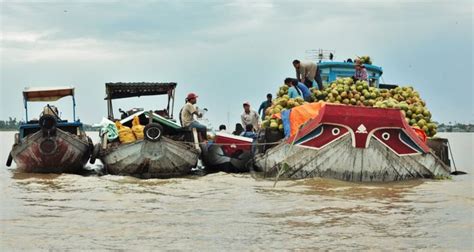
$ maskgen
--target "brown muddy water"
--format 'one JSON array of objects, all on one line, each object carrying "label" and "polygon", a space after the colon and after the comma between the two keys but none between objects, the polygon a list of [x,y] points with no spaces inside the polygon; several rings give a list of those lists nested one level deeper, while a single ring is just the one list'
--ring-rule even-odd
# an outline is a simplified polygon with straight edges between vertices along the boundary
[{"label": "brown muddy water", "polygon": [[6,157],[13,141],[13,132],[0,132],[0,251],[25,250],[196,250],[214,251],[269,250],[401,250],[409,249],[436,250],[473,250],[474,231],[473,158],[474,134],[461,133],[439,134],[450,139],[458,168],[471,173],[441,181],[424,180],[379,184],[361,184],[322,179],[314,179],[299,181],[280,181],[274,189],[272,181],[255,180],[252,176],[220,173],[205,176],[163,180],[157,179],[141,180],[129,177],[115,176],[46,175],[18,173],[12,168],[5,168]]}]

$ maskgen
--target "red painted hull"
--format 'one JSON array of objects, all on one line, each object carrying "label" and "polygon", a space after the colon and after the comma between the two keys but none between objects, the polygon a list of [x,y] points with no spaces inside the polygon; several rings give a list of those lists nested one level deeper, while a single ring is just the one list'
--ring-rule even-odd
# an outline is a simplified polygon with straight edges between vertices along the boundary
[{"label": "red painted hull", "polygon": [[202,146],[203,152],[202,154],[204,163],[208,171],[219,171],[237,173],[249,171],[249,165],[252,158],[252,145],[253,139],[244,137],[236,136],[225,133],[217,133],[215,141],[207,146]]},{"label": "red painted hull", "polygon": [[351,135],[353,148],[367,148],[371,139],[374,138],[389,148],[398,155],[415,155],[429,152],[430,150],[426,143],[419,138],[416,133],[406,122],[400,110],[350,106],[326,104],[322,109],[318,116],[305,124],[295,136],[291,137],[286,142],[290,144],[294,143],[303,147],[319,149],[323,148],[332,142],[342,137],[347,134]]},{"label": "red painted hull", "polygon": [[58,129],[56,136],[47,138],[42,136],[42,132],[40,131],[26,137],[13,146],[11,153],[13,159],[17,165],[17,169],[24,172],[45,173],[79,173],[90,157],[90,148],[87,136],[79,136],[68,133]]}]

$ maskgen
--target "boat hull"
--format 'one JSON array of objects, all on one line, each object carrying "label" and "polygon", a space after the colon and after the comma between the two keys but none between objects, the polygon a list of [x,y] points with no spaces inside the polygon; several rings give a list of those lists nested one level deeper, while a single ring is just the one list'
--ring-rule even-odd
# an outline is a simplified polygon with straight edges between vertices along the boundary
[{"label": "boat hull", "polygon": [[260,155],[255,158],[255,164],[264,177],[270,178],[275,177],[280,173],[280,178],[295,179],[300,179],[316,177],[320,177],[336,179],[355,182],[381,182],[406,180],[410,179],[444,177],[449,176],[450,169],[438,158],[431,152],[423,154],[406,156],[398,156],[386,146],[374,139],[371,139],[368,148],[353,148],[351,136],[347,135],[332,143],[331,146],[318,150],[305,148],[298,146],[293,146],[285,142],[271,149],[264,155]]},{"label": "boat hull", "polygon": [[115,175],[126,175],[144,178],[166,178],[184,176],[190,173],[191,169],[196,166],[200,153],[201,152],[190,145],[171,140],[163,136],[159,141],[155,142],[144,140],[139,140],[129,144],[123,144],[108,148],[100,153],[100,159],[104,165],[107,173]]},{"label": "boat hull", "polygon": [[[450,173],[450,167],[438,157],[407,123],[400,110],[326,104],[320,107],[311,104],[302,106],[298,109],[302,110],[307,106],[314,106],[319,109],[313,115],[308,113],[310,118],[304,123],[288,129],[297,131],[285,139],[278,145],[255,157],[255,166],[262,171],[265,177],[276,177],[299,179],[314,177],[324,177],[348,181],[369,182],[395,181],[419,178],[449,177]],[[296,117],[305,113],[296,113]]]},{"label": "boat hull", "polygon": [[74,135],[64,131],[57,129],[55,136],[43,137],[41,130],[24,138],[18,143],[14,145],[11,151],[11,155],[17,166],[17,170],[24,172],[43,173],[79,173],[83,168],[87,162],[90,156],[90,148],[91,144],[87,136],[83,135]]},{"label": "boat hull", "polygon": [[231,173],[238,173],[249,172],[249,165],[253,157],[251,151],[244,151],[236,152],[231,155],[227,154],[222,146],[217,144],[214,144],[209,146],[203,147],[203,161],[207,171],[212,172],[217,172],[221,171]]},{"label": "boat hull", "polygon": [[236,173],[249,172],[249,168],[253,157],[252,151],[253,139],[247,137],[237,136],[223,132],[217,132],[214,142],[203,146],[201,145],[203,161],[207,171],[212,172],[216,172],[221,171],[231,173]]}]

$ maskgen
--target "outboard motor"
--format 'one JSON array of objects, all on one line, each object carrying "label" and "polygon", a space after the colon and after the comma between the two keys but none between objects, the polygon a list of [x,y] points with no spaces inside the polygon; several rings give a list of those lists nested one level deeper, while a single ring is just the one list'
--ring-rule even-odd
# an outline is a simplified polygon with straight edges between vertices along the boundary
[{"label": "outboard motor", "polygon": [[56,152],[57,146],[57,144],[53,137],[56,135],[57,131],[57,120],[55,116],[47,114],[45,114],[40,118],[39,123],[43,135],[43,139],[41,140],[39,148],[41,153],[45,155],[50,155]]},{"label": "outboard motor", "polygon": [[56,134],[56,132],[57,120],[55,116],[47,114],[44,114],[39,120],[39,125],[41,128],[42,133],[43,131],[43,137],[48,137],[57,135]]}]

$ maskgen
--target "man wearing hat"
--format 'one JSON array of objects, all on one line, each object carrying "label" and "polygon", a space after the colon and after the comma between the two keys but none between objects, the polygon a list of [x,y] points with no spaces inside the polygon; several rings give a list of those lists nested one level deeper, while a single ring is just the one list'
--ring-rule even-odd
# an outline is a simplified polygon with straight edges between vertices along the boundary
[{"label": "man wearing hat", "polygon": [[242,122],[243,128],[246,128],[247,125],[252,125],[254,130],[257,131],[259,128],[260,118],[257,112],[253,110],[250,109],[250,103],[248,102],[244,102],[243,105],[244,111],[241,116],[241,120]]},{"label": "man wearing hat", "polygon": [[195,114],[198,118],[202,118],[202,114],[198,112],[198,111],[195,106],[198,96],[194,93],[189,93],[186,99],[186,103],[183,107],[181,111],[181,122],[183,127],[193,129],[191,128],[195,128],[200,132],[204,139],[207,139],[207,128],[206,126],[201,124],[194,119]]}]

